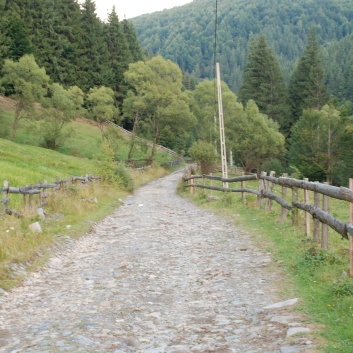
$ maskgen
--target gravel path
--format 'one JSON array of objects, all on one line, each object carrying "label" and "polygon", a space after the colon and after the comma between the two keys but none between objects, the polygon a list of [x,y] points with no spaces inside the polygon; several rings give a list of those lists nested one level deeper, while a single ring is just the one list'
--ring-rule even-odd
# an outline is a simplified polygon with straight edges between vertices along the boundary
[{"label": "gravel path", "polygon": [[183,353],[230,352],[253,353],[257,352],[282,353],[312,352],[314,344],[310,338],[309,326],[299,315],[294,313],[291,303],[279,304],[279,308],[265,307],[281,301],[276,292],[276,273],[267,269],[271,261],[271,254],[264,254],[253,245],[249,234],[233,227],[230,221],[198,208],[175,194],[176,185],[182,174],[177,172],[141,188],[110,216],[95,226],[91,232],[79,240],[69,242],[65,250],[55,255],[41,271],[29,275],[23,286],[16,288],[0,298],[0,352],[13,353],[21,352],[32,353],[72,352],[83,353]]}]

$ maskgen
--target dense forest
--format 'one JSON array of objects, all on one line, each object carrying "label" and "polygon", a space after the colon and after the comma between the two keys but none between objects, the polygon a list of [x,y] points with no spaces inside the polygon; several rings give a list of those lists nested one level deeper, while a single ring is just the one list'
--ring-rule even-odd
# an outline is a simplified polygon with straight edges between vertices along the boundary
[{"label": "dense forest", "polygon": [[[348,78],[353,76],[352,58],[353,54],[353,9],[351,0],[256,0],[252,1],[242,0],[218,0],[217,41],[217,60],[221,63],[222,77],[233,91],[237,92],[241,84],[243,71],[246,65],[249,39],[254,35],[263,34],[269,44],[275,51],[286,82],[288,84],[296,62],[303,52],[310,29],[314,26],[322,52],[325,70],[328,74],[327,81],[330,92],[341,98],[351,99],[352,92]],[[184,70],[199,78],[213,78],[215,15],[215,1],[203,0],[195,0],[191,3],[177,8],[138,17],[133,20],[142,47],[152,54],[158,54],[177,63]]]},{"label": "dense forest", "polygon": [[76,85],[86,92],[91,88],[97,86],[106,86],[113,89],[118,99],[122,99],[122,96],[126,90],[123,80],[123,74],[127,69],[129,64],[143,59],[143,57],[132,22],[125,20],[120,20],[113,8],[106,24],[97,17],[95,3],[91,0],[84,1],[81,7],[76,0],[33,0],[29,1],[17,0],[0,0],[0,69],[4,59],[10,59],[17,60],[25,54],[32,54],[39,66],[44,67],[51,80],[67,87]]}]

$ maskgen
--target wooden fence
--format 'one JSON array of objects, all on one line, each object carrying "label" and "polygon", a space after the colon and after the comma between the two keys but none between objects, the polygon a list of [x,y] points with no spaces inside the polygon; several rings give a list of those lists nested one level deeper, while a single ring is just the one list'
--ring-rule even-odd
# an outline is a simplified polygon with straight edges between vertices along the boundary
[{"label": "wooden fence", "polygon": [[[58,178],[52,183],[47,183],[46,181],[43,183],[39,182],[38,184],[34,185],[26,186],[18,188],[19,187],[12,187],[9,182],[5,180],[3,184],[2,191],[2,198],[0,202],[5,208],[5,213],[9,215],[14,215],[18,217],[23,217],[23,215],[17,211],[13,210],[9,208],[9,204],[11,200],[9,196],[11,194],[18,194],[23,195],[23,203],[24,209],[28,209],[31,213],[35,208],[39,208],[45,206],[47,203],[48,194],[48,190],[59,191],[64,190],[68,182],[69,183],[74,184],[78,182],[85,184],[87,184],[95,180],[99,180],[101,177],[96,177],[90,174],[89,174],[84,177],[74,176],[72,178],[59,180]],[[35,195],[37,196],[35,200]]]},{"label": "wooden fence", "polygon": [[[307,179],[301,180],[290,178],[285,174],[281,177],[275,177],[275,172],[268,174],[264,172],[260,174],[244,175],[232,178],[225,178],[208,175],[194,175],[184,176],[183,178],[189,188],[191,193],[195,193],[197,188],[207,189],[225,192],[237,192],[242,193],[242,199],[244,204],[246,201],[246,193],[250,193],[257,196],[257,203],[259,207],[265,202],[265,210],[271,211],[272,207],[272,200],[281,205],[281,219],[286,220],[288,211],[290,209],[293,225],[298,224],[298,210],[305,210],[305,232],[307,236],[311,234],[311,215],[314,219],[313,236],[313,240],[317,243],[321,243],[321,247],[324,251],[328,249],[328,227],[332,228],[344,238],[350,240],[350,276],[353,277],[353,179],[350,179],[349,188],[332,186],[327,183],[311,182]],[[345,201],[350,202],[349,222],[342,222],[329,213],[329,198],[333,198]],[[241,182],[241,188],[228,188],[212,185],[212,181],[219,181],[226,183]],[[246,188],[245,182],[249,180],[258,180],[258,190]],[[299,202],[298,191],[300,188],[304,191],[303,198],[305,202]],[[273,191],[275,185],[281,186],[280,196]],[[309,191],[314,192],[314,202],[311,203],[309,197]],[[210,180],[210,185],[206,185],[205,180]],[[201,179],[203,180],[202,184],[196,182]],[[320,225],[322,225],[321,230],[321,239],[320,236]],[[291,202],[286,201],[290,196]],[[287,194],[291,189],[291,196]]]}]

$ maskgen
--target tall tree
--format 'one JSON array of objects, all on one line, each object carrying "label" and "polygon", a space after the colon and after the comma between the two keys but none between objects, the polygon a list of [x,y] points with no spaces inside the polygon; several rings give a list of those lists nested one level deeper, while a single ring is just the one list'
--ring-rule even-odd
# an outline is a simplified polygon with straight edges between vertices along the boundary
[{"label": "tall tree", "polygon": [[249,172],[255,168],[259,172],[260,164],[277,157],[282,157],[285,151],[285,138],[279,131],[279,124],[260,112],[255,102],[251,100],[249,100],[244,110],[239,112],[228,124],[228,132],[230,143],[230,147],[233,149],[235,157],[240,164],[244,166],[246,172]]},{"label": "tall tree", "polygon": [[114,6],[111,12],[108,17],[108,22],[105,26],[105,36],[107,43],[109,53],[110,65],[112,70],[112,74],[109,78],[109,85],[114,91],[117,99],[122,100],[122,96],[125,92],[124,73],[128,68],[128,66],[133,60],[125,34],[123,30],[123,27],[119,19]]},{"label": "tall tree", "polygon": [[[197,125],[193,128],[192,135],[196,140],[201,140],[213,143],[219,140],[219,131],[217,119],[218,113],[218,107],[215,98],[215,81],[204,80],[196,86],[195,90],[191,92],[191,109],[197,120]],[[222,95],[225,124],[227,125],[228,121],[234,118],[243,109],[242,104],[237,102],[237,97],[223,81],[222,84]]]},{"label": "tall tree", "polygon": [[[303,117],[302,115],[293,127],[290,142],[290,148],[289,153],[290,163],[296,167],[305,177],[315,180],[332,182],[340,173],[341,163],[344,152],[347,148],[347,144],[342,144],[341,141],[345,134],[346,126],[345,120],[341,118],[339,111],[329,105],[325,105],[321,110],[313,109],[304,110]],[[350,145],[348,150],[352,150],[352,145]]]},{"label": "tall tree", "polygon": [[316,108],[320,110],[325,104],[328,101],[327,88],[325,84],[325,77],[320,55],[320,49],[316,37],[314,28],[312,29],[309,36],[306,48],[297,64],[294,72],[291,78],[289,88],[289,96],[292,114],[293,123],[300,117],[304,109]]},{"label": "tall tree", "polygon": [[81,21],[82,35],[80,39],[80,49],[81,53],[80,58],[81,64],[80,66],[79,79],[82,83],[80,86],[86,91],[95,86],[107,86],[108,84],[111,73],[109,66],[109,54],[106,42],[104,39],[103,30],[103,24],[97,16],[95,3],[91,0],[85,0],[82,6],[83,7]]},{"label": "tall tree", "polygon": [[[185,140],[189,134],[189,131],[196,122],[194,115],[190,112],[188,95],[182,91],[182,75],[181,71],[177,65],[169,60],[165,60],[160,55],[149,60],[145,63],[141,61],[129,65],[129,69],[125,74],[127,82],[133,87],[136,101],[140,104],[132,104],[132,97],[129,95],[129,106],[139,110],[144,109],[143,116],[145,134],[150,136],[153,140],[153,145],[150,158],[151,162],[154,160],[157,144],[162,140],[170,142],[166,137],[174,136]],[[130,110],[132,114],[137,113]],[[175,147],[170,145],[166,147]]]},{"label": "tall tree", "polygon": [[272,49],[267,46],[266,40],[264,35],[260,35],[257,39],[251,39],[247,64],[244,73],[242,84],[239,91],[239,97],[243,104],[250,100],[255,101],[261,113],[265,114],[274,121],[278,122],[283,132],[288,133],[289,129],[289,122],[290,112],[288,102],[287,90],[281,70],[277,59]]},{"label": "tall tree", "polygon": [[82,90],[76,86],[71,87],[67,90],[63,88],[60,84],[56,83],[50,85],[48,97],[44,100],[43,105],[42,114],[39,115],[42,121],[39,125],[39,133],[43,139],[42,143],[44,147],[49,148],[54,150],[58,149],[65,139],[70,136],[71,132],[70,130],[66,129],[69,122],[71,122],[82,109],[84,94]]},{"label": "tall tree", "polygon": [[47,91],[47,86],[50,78],[47,76],[44,68],[40,68],[35,61],[34,57],[31,55],[24,55],[17,63],[12,60],[5,60],[3,71],[4,76],[0,82],[3,85],[11,85],[13,88],[15,100],[16,98],[15,114],[13,122],[13,128],[12,141],[16,138],[17,127],[20,120],[26,117],[29,117],[33,109],[33,104],[38,101],[42,100]]},{"label": "tall tree", "polygon": [[96,87],[90,89],[87,98],[89,105],[88,110],[89,116],[96,124],[100,128],[103,138],[105,137],[104,132],[104,128],[109,121],[117,120],[119,113],[119,109],[115,107],[114,102],[114,93],[112,89],[107,87],[102,86],[98,88]]},{"label": "tall tree", "polygon": [[138,61],[143,60],[143,55],[137,36],[135,29],[135,28],[132,22],[127,20],[128,19],[124,19],[121,23],[122,23],[124,33],[129,45],[129,49],[133,59],[133,63]]}]

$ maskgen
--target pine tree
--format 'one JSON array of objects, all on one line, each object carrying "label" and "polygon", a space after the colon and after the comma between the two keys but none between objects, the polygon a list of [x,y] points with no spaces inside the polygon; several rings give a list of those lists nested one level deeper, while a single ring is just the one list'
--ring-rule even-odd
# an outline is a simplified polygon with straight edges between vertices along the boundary
[{"label": "pine tree", "polygon": [[120,23],[122,23],[123,29],[124,32],[129,45],[129,49],[133,59],[133,62],[135,62],[143,60],[143,55],[137,36],[134,26],[132,22],[125,19]]},{"label": "pine tree", "polygon": [[245,69],[243,81],[239,93],[239,97],[244,105],[250,100],[255,101],[261,113],[265,114],[270,118],[279,123],[282,132],[288,133],[289,117],[289,111],[287,91],[277,58],[272,49],[268,48],[264,34],[257,39],[253,39],[250,44],[247,64]]},{"label": "pine tree", "polygon": [[81,12],[79,4],[74,0],[56,0],[54,9],[55,13],[55,29],[58,39],[57,43],[55,44],[58,48],[57,55],[55,58],[57,62],[56,66],[56,70],[50,73],[53,80],[62,84],[67,87],[77,85],[77,72],[80,65],[79,50],[79,40],[81,32],[80,22]]},{"label": "pine tree", "polygon": [[79,75],[78,79],[80,84],[78,85],[85,91],[86,91],[93,87],[100,86],[107,86],[112,73],[109,67],[109,54],[103,32],[103,24],[97,16],[95,4],[92,0],[85,0],[82,11],[81,24],[81,33],[79,49],[80,49],[80,60],[81,62]]},{"label": "pine tree", "polygon": [[112,74],[109,79],[109,87],[113,89],[115,93],[116,98],[119,99],[126,92],[124,77],[124,72],[128,69],[128,65],[132,62],[132,56],[129,49],[129,45],[115,9],[114,6],[112,10],[108,17],[108,22],[105,26],[105,36],[108,48],[110,61],[110,65],[112,70]]},{"label": "pine tree", "polygon": [[320,110],[328,100],[327,92],[327,88],[324,81],[325,77],[320,55],[320,49],[316,37],[314,29],[312,29],[308,39],[308,43],[299,61],[291,78],[289,89],[289,96],[292,114],[293,123],[300,117],[304,109],[316,108]]}]

